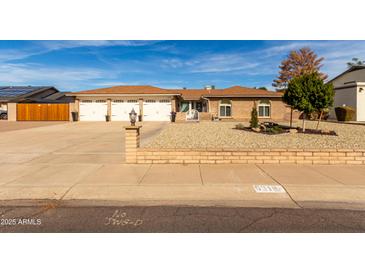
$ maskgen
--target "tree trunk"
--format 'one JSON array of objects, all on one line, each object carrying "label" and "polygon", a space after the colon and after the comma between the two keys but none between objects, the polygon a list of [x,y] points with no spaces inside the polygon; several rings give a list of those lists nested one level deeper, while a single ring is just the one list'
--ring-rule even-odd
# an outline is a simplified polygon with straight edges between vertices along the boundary
[{"label": "tree trunk", "polygon": [[318,130],[320,121],[321,121],[323,113],[323,110],[321,110],[320,115],[318,119],[317,126],[316,125],[316,130]]},{"label": "tree trunk", "polygon": [[293,109],[291,106],[290,120],[290,128],[292,128],[292,117],[293,113]]},{"label": "tree trunk", "polygon": [[303,113],[302,125],[302,129],[304,133],[305,131],[305,123],[306,113]]}]

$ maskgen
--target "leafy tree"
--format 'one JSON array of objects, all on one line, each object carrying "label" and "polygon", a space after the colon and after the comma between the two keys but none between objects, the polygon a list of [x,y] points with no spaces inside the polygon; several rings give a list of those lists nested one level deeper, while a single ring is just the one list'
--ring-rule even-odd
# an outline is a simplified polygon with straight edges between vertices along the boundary
[{"label": "leafy tree", "polygon": [[[333,102],[334,93],[332,84],[325,84],[321,76],[317,73],[313,73],[309,74],[305,74],[301,76],[291,79],[288,85],[288,87],[283,96],[283,101],[292,107],[292,108],[303,112],[303,123],[302,128],[305,133],[305,120],[306,116],[314,111],[317,111],[321,113],[319,120],[320,120],[324,109],[332,106]],[[318,121],[317,128],[318,128],[319,123]]]},{"label": "leafy tree", "polygon": [[[295,51],[291,51],[287,57],[281,62],[279,74],[276,80],[274,80],[273,85],[277,90],[281,90],[285,91],[288,86],[290,80],[296,77],[301,76],[305,74],[318,73],[321,79],[325,80],[328,76],[325,74],[320,72],[320,68],[322,67],[322,62],[324,58],[319,58],[309,47],[305,47]],[[290,123],[290,128],[292,125],[292,120],[293,108],[291,108]]]},{"label": "leafy tree", "polygon": [[331,83],[325,84],[323,80],[318,77],[318,75],[314,74],[312,76],[311,83],[313,86],[310,93],[310,101],[313,107],[319,114],[318,120],[316,128],[317,129],[322,118],[324,110],[328,109],[329,107],[333,106],[334,98],[334,91],[333,84]]},{"label": "leafy tree", "polygon": [[254,107],[253,107],[251,112],[250,127],[253,128],[258,128],[259,120],[258,122],[258,117],[257,108],[255,104]]},{"label": "leafy tree", "polygon": [[363,61],[358,58],[352,58],[352,61],[348,62],[347,63],[348,67],[350,68],[354,66],[360,66],[365,65],[365,61]]},{"label": "leafy tree", "polygon": [[321,79],[325,80],[327,77],[327,75],[319,71],[322,66],[323,57],[319,58],[309,47],[305,47],[295,51],[291,51],[287,58],[281,62],[279,74],[278,78],[274,81],[273,86],[280,90],[287,88],[289,82],[292,78],[300,76],[306,74],[318,73]]},{"label": "leafy tree", "polygon": [[254,89],[266,90],[267,92],[267,88],[263,86],[261,87],[256,88],[258,87],[254,87]]}]

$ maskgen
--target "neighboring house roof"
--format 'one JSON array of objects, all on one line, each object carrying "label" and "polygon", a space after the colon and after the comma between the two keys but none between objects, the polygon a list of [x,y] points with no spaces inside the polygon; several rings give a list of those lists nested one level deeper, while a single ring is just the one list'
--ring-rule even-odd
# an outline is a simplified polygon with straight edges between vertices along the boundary
[{"label": "neighboring house roof", "polygon": [[0,98],[14,98],[27,95],[32,95],[34,94],[53,87],[41,86],[0,86]]},{"label": "neighboring house roof", "polygon": [[177,95],[181,96],[185,100],[198,100],[204,97],[208,98],[209,97],[282,97],[282,93],[257,89],[249,88],[238,86],[234,86],[229,88],[221,89],[164,89],[156,87],[150,86],[117,86],[113,87],[105,88],[75,92],[68,93],[69,96],[86,95],[94,95],[98,94],[103,95],[115,94],[142,95],[147,94],[151,95],[156,94],[162,94]]},{"label": "neighboring house roof", "polygon": [[51,86],[0,86],[0,101],[5,102],[27,102],[42,103],[63,102],[69,102],[71,98],[66,98],[64,93],[59,92],[55,87]]},{"label": "neighboring house roof", "polygon": [[348,73],[353,71],[365,69],[365,65],[354,65],[356,66],[352,66],[342,73],[332,79],[327,82],[330,83],[334,81],[340,77]]}]

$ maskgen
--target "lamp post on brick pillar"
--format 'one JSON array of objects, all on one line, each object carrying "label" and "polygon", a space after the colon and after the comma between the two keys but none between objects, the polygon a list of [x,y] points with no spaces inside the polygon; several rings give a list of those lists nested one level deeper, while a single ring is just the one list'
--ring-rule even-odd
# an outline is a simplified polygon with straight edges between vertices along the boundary
[{"label": "lamp post on brick pillar", "polygon": [[125,148],[126,162],[129,163],[136,163],[137,161],[137,149],[139,148],[140,144],[140,128],[143,126],[137,126],[135,125],[137,117],[137,114],[133,108],[130,114],[129,112],[129,116],[131,125],[129,126],[125,126]]}]

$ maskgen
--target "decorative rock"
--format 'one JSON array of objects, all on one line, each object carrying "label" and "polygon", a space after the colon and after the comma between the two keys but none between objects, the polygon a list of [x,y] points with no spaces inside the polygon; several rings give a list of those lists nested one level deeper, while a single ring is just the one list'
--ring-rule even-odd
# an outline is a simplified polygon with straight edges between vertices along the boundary
[{"label": "decorative rock", "polygon": [[289,129],[289,133],[291,134],[295,134],[298,133],[298,130],[296,129],[291,128],[293,129]]},{"label": "decorative rock", "polygon": [[[215,148],[230,147],[228,148],[263,149],[277,149],[281,148],[302,149],[365,149],[365,125],[356,125],[333,123],[322,121],[319,127],[320,130],[334,130],[338,136],[315,134],[279,134],[275,135],[263,134],[258,134],[252,131],[246,130],[236,130],[235,127],[239,122],[202,122],[198,124],[194,123],[186,123],[170,124],[165,128],[156,136],[144,143],[144,147],[155,148],[207,148],[205,147]],[[317,121],[306,121],[306,129],[315,129],[317,125]],[[298,127],[302,125],[302,121],[295,121],[292,127]],[[248,127],[248,122],[241,122],[244,126]],[[288,126],[288,123],[281,123]]]}]

